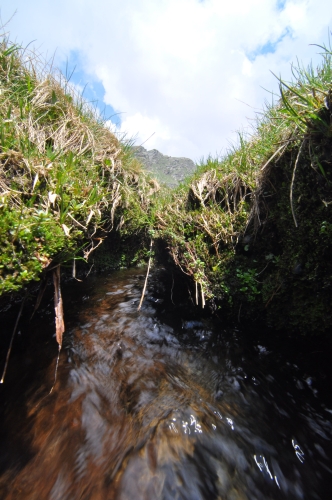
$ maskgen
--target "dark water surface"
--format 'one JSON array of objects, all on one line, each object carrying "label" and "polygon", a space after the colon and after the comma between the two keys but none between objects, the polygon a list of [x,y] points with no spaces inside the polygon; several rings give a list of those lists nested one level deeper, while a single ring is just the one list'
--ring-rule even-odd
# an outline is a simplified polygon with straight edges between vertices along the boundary
[{"label": "dark water surface", "polygon": [[51,395],[45,397],[52,386],[56,355],[52,309],[45,308],[34,321],[30,339],[13,353],[6,382],[1,389],[2,400],[0,466],[0,499],[60,500],[93,499],[149,500],[156,499],[207,500],[332,499],[332,405],[328,375],[317,367],[317,358],[326,359],[329,353],[314,350],[304,355],[286,347],[282,353],[275,347],[269,334],[247,338],[244,331],[223,329],[222,320],[214,324],[205,319],[189,318],[187,308],[170,306],[170,296],[176,305],[181,299],[181,292],[173,295],[170,287],[163,288],[164,270],[155,270],[150,278],[148,294],[141,312],[136,312],[144,280],[143,271],[131,270],[91,279],[68,287],[65,297],[65,314],[67,329],[55,387]]}]

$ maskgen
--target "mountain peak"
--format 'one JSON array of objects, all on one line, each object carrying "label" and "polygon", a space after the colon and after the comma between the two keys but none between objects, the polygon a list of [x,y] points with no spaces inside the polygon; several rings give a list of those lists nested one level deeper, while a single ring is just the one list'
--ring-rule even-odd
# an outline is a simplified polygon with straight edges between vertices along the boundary
[{"label": "mountain peak", "polygon": [[144,168],[157,178],[159,182],[164,183],[170,187],[174,187],[195,171],[196,167],[195,163],[191,159],[183,157],[175,157],[164,155],[155,149],[147,150],[142,146],[135,146],[133,150],[135,157],[140,160]]}]

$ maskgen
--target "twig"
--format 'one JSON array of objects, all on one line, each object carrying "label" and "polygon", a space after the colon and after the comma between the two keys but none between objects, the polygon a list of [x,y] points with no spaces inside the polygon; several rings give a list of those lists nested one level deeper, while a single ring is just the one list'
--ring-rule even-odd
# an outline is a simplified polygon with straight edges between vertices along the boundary
[{"label": "twig", "polygon": [[143,289],[141,298],[137,310],[138,311],[140,310],[143,302],[147,284],[147,282],[149,274],[152,257],[151,253],[153,242],[152,238],[151,240],[150,243],[150,259],[149,257],[147,272]]},{"label": "twig", "polygon": [[293,188],[295,177],[296,170],[301,153],[303,146],[305,142],[305,138],[302,142],[300,147],[298,153],[295,163],[293,171],[291,184],[290,191],[290,201],[291,209],[295,225],[295,227],[298,227],[293,207],[293,196],[292,198],[293,192]]},{"label": "twig", "polygon": [[82,280],[77,278],[76,277],[76,260],[74,257],[73,262],[72,277],[77,281],[82,282]]},{"label": "twig", "polygon": [[87,278],[91,271],[94,266],[94,263],[93,263],[90,268],[88,272],[85,277],[86,278]]},{"label": "twig", "polygon": [[27,292],[26,294],[21,304],[21,305],[16,321],[11,338],[10,344],[8,349],[4,368],[2,376],[0,383],[4,383],[4,379],[6,374],[8,364],[11,351],[14,338],[18,325],[23,309],[24,304],[27,296]]},{"label": "twig", "polygon": [[94,251],[103,243],[104,239],[105,238],[94,238],[101,241],[95,246],[93,246],[93,242],[91,243],[92,247],[87,251],[83,251],[84,259],[87,260],[88,260],[89,255]]}]

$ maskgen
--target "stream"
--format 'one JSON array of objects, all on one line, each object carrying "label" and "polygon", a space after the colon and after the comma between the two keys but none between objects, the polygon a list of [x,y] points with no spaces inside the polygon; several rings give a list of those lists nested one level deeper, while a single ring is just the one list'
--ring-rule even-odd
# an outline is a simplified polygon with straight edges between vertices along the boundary
[{"label": "stream", "polygon": [[332,409],[330,353],[319,345],[301,351],[291,339],[281,348],[273,332],[247,332],[244,323],[232,328],[223,324],[221,310],[211,318],[189,305],[188,292],[177,285],[169,272],[159,268],[152,270],[142,310],[137,311],[145,276],[145,269],[124,270],[103,276],[91,276],[82,283],[72,282],[64,289],[64,306],[66,329],[55,385],[51,393],[57,356],[52,300],[42,305],[29,327],[19,329],[9,364],[7,378],[1,389],[0,498],[6,500],[110,500],[114,499],[129,500],[264,500],[281,499],[330,500],[332,487]]}]

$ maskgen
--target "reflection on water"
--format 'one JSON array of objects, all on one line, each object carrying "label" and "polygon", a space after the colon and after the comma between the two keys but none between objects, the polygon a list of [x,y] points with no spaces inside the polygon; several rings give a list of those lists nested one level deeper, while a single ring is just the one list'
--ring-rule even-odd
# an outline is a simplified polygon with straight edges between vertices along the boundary
[{"label": "reflection on water", "polygon": [[155,271],[150,281],[150,290],[141,312],[136,311],[141,292],[143,276],[136,270],[116,273],[107,278],[95,278],[83,285],[76,285],[67,299],[67,315],[66,351],[61,355],[57,382],[53,394],[44,398],[53,383],[54,359],[40,378],[25,383],[23,375],[5,401],[3,432],[10,432],[10,438],[4,439],[2,448],[0,490],[2,499],[100,500],[109,499],[133,500],[158,499],[207,500],[329,499],[332,484],[331,443],[331,410],[318,402],[315,384],[308,374],[302,376],[301,369],[287,360],[280,361],[267,346],[257,343],[249,353],[244,349],[239,331],[225,332],[205,320],[181,318],[181,313],[163,311],[165,298],[161,281],[162,271]]}]

